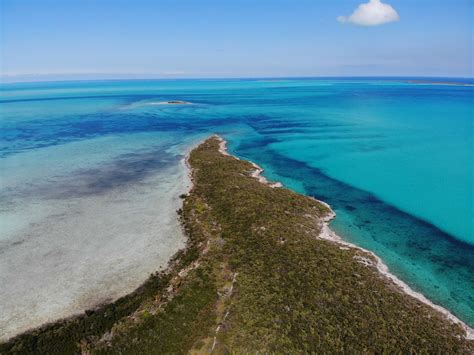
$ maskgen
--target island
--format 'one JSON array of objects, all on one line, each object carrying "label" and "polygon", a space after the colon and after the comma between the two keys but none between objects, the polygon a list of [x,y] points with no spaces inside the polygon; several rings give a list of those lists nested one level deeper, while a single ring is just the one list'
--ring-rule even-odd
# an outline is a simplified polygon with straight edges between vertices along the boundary
[{"label": "island", "polygon": [[155,103],[151,103],[151,105],[192,105],[192,103],[190,102],[179,100],[172,100],[170,101],[166,101]]},{"label": "island", "polygon": [[458,86],[473,86],[474,84],[470,83],[471,82],[451,81],[434,81],[423,79],[420,79],[416,80],[408,80],[405,82],[409,83],[427,85],[439,85]]},{"label": "island", "polygon": [[102,305],[79,316],[49,324],[20,335],[0,345],[0,353],[72,353],[95,354],[118,353],[130,354],[143,353],[175,354],[190,353],[411,353],[470,353],[474,350],[471,329],[448,313],[407,291],[405,286],[380,268],[381,262],[375,255],[340,240],[327,226],[334,214],[328,205],[311,197],[299,194],[261,177],[262,170],[254,163],[229,155],[222,137],[212,136],[195,148],[186,159],[194,183],[189,193],[182,195],[183,205],[178,214],[188,239],[187,246],[173,257],[167,270],[154,274],[135,292],[109,304]]}]

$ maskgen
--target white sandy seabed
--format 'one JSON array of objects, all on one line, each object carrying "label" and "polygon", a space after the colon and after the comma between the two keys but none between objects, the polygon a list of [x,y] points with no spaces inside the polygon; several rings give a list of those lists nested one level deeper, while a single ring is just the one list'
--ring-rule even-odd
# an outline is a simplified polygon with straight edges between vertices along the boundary
[{"label": "white sandy seabed", "polygon": [[107,193],[76,198],[68,198],[48,203],[49,215],[24,229],[16,232],[0,245],[0,341],[32,328],[91,309],[102,303],[112,301],[134,290],[142,284],[150,274],[167,266],[169,259],[180,249],[184,247],[186,240],[175,212],[182,204],[179,195],[189,190],[191,184],[183,159],[181,164],[166,168],[143,181],[123,189],[113,190]]},{"label": "white sandy seabed", "polygon": [[[444,315],[448,320],[461,326],[466,331],[466,339],[470,340],[474,340],[474,330],[446,309],[433,303],[422,294],[413,290],[404,282],[396,276],[389,272],[388,266],[375,254],[367,250],[345,241],[333,231],[329,228],[329,222],[337,216],[329,205],[323,201],[317,200],[320,203],[326,206],[331,212],[323,221],[321,233],[318,237],[336,243],[343,249],[354,248],[362,251],[372,256],[376,261],[375,266],[370,259],[361,257],[358,261],[368,266],[373,266],[385,277],[399,287],[401,291],[413,297]],[[261,174],[265,171],[255,163],[251,162],[255,169],[251,175],[260,182],[266,184],[273,188],[284,186],[279,182],[270,182]],[[220,141],[219,151],[224,155],[230,156],[227,150],[226,141],[217,135]]]}]

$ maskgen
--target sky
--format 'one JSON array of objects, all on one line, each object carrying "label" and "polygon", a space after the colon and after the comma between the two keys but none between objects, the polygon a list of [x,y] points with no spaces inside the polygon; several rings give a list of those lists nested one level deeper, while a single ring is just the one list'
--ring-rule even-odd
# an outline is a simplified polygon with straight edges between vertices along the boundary
[{"label": "sky", "polygon": [[154,78],[321,76],[438,76],[473,77],[473,46],[474,0],[147,0],[0,0],[0,70],[3,81],[52,78],[108,78],[145,77]]}]

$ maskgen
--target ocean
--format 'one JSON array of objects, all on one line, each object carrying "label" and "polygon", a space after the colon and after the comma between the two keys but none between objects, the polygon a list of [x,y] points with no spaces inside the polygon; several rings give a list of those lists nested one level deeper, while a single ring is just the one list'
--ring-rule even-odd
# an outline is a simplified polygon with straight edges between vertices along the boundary
[{"label": "ocean", "polygon": [[[376,253],[398,278],[474,327],[474,130],[473,125],[474,79],[360,78],[274,79],[254,80],[167,80],[91,81],[2,84],[0,91],[0,211],[0,339],[35,325],[79,312],[100,302],[106,302],[134,289],[152,272],[166,266],[167,260],[186,243],[174,211],[180,207],[179,195],[189,189],[189,181],[182,158],[198,142],[214,132],[228,140],[230,152],[262,166],[268,179],[282,182],[286,187],[328,202],[338,215],[330,227],[346,240]],[[167,105],[162,102],[182,99],[190,104]]]}]

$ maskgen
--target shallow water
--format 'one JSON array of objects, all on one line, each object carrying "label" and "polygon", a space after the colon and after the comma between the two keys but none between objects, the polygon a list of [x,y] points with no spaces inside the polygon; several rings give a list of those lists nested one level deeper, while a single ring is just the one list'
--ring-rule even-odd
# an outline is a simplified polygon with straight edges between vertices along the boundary
[{"label": "shallow water", "polygon": [[[263,165],[269,178],[282,181],[286,186],[326,201],[338,212],[332,228],[346,239],[379,254],[395,274],[436,303],[443,305],[469,324],[474,326],[474,282],[473,139],[473,86],[426,85],[390,80],[348,79],[306,80],[213,80],[74,82],[13,84],[4,85],[0,92],[0,169],[1,173],[0,208],[0,282],[5,285],[0,292],[0,329],[19,329],[76,312],[108,298],[114,298],[136,287],[151,272],[165,265],[167,260],[184,242],[174,214],[180,203],[177,196],[186,189],[186,177],[180,162],[188,147],[211,133],[220,133],[228,139],[231,152]],[[157,105],[168,100],[186,100],[193,105]]]}]

